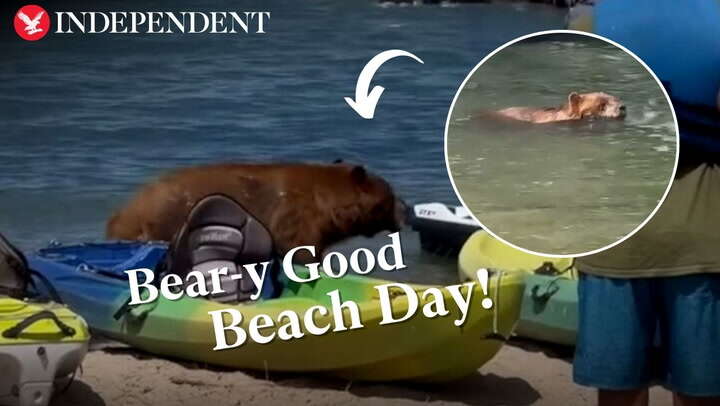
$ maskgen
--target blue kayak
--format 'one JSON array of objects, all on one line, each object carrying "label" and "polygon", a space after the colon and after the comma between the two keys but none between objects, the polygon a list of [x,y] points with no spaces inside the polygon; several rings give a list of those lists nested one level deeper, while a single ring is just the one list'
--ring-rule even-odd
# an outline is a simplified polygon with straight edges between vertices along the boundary
[{"label": "blue kayak", "polygon": [[44,280],[36,281],[35,285],[40,294],[51,296],[57,295],[61,301],[74,309],[86,309],[81,313],[91,327],[96,328],[106,326],[109,322],[104,312],[88,310],[97,310],[98,304],[103,304],[113,309],[120,309],[128,297],[128,286],[127,275],[123,272],[129,269],[146,268],[153,269],[162,259],[167,251],[167,245],[162,243],[120,242],[116,243],[89,243],[76,245],[47,247],[27,256],[30,267],[38,272]]}]

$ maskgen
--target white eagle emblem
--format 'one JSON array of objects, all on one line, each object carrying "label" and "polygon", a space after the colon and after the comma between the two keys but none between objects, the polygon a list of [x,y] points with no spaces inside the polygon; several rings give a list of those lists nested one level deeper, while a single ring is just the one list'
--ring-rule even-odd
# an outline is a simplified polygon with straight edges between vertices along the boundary
[{"label": "white eagle emblem", "polygon": [[32,20],[24,13],[22,11],[18,11],[17,17],[24,22],[26,26],[23,30],[27,31],[28,35],[32,35],[39,32],[41,32],[44,30],[41,28],[36,27],[40,22],[40,20],[44,14],[44,11],[40,11]]}]

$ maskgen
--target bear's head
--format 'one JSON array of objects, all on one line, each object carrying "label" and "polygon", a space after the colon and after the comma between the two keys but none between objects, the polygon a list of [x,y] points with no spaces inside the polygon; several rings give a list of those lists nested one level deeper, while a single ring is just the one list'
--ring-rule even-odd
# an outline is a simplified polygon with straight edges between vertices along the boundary
[{"label": "bear's head", "polygon": [[[402,200],[396,196],[391,186],[382,178],[369,172],[362,166],[337,162],[333,166],[339,175],[327,191],[316,191],[315,199],[319,206],[327,210],[336,229],[346,235],[361,235],[370,237],[382,231],[399,231],[405,222],[406,212],[406,206]],[[330,195],[321,196],[317,193],[329,193]]]}]

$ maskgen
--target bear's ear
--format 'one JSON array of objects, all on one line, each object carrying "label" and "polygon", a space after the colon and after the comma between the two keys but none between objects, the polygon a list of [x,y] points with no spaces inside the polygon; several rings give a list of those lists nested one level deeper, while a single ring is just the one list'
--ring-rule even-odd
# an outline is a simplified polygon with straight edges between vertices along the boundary
[{"label": "bear's ear", "polygon": [[579,117],[580,110],[580,106],[581,96],[576,92],[571,92],[568,96],[568,107],[571,115],[575,116],[578,115]]},{"label": "bear's ear", "polygon": [[336,159],[331,163],[336,164],[343,163],[343,159],[342,158],[338,158]]},{"label": "bear's ear", "polygon": [[367,177],[367,173],[366,169],[362,166],[354,166],[351,170],[351,178],[355,183],[360,184],[364,183],[366,181]]}]

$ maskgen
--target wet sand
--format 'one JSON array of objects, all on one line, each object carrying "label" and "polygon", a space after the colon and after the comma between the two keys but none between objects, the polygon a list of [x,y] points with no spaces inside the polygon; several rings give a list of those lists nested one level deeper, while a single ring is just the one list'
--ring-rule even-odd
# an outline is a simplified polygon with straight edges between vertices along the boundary
[{"label": "wet sand", "polygon": [[[150,405],[224,406],[249,405],[411,405],[425,403],[440,405],[503,405],[512,406],[535,405],[595,405],[595,395],[593,390],[575,385],[571,380],[572,368],[569,351],[523,341],[514,341],[502,349],[498,355],[474,375],[459,381],[440,385],[367,383],[353,382],[300,374],[260,373],[225,370],[194,364],[161,359],[125,347],[112,345],[90,351],[83,365],[84,371],[66,392],[57,396],[53,402],[53,406]],[[671,405],[671,396],[665,389],[654,388],[651,393],[651,405]]]}]

